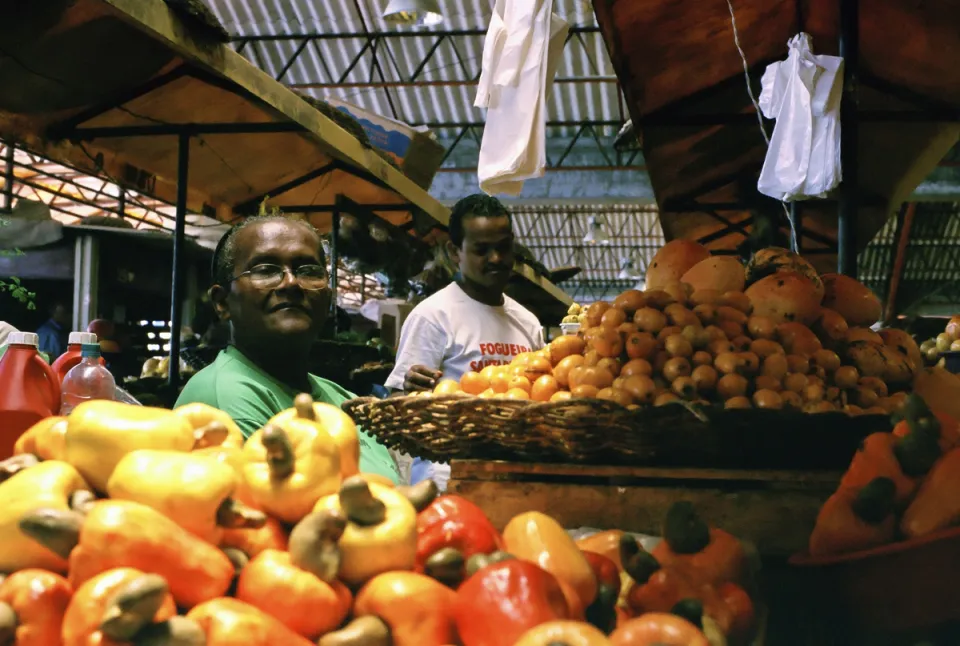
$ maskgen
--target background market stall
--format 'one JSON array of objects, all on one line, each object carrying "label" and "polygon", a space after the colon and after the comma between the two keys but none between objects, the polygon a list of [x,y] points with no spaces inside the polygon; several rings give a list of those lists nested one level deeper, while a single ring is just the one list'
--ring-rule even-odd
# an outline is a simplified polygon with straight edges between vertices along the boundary
[{"label": "background market stall", "polygon": [[[822,272],[834,269],[857,276],[857,258],[890,217],[957,142],[960,129],[960,72],[954,62],[960,54],[955,5],[926,3],[907,5],[893,1],[792,2],[771,4],[760,1],[703,3],[621,2],[594,3],[598,22],[625,94],[632,121],[632,136],[642,145],[667,240],[678,238],[696,239],[720,252],[732,252],[750,233],[761,216],[785,225],[781,205],[756,193],[756,181],[766,150],[746,83],[759,95],[759,78],[768,64],[786,58],[788,38],[801,31],[811,34],[815,52],[844,56],[845,83],[841,118],[843,182],[831,200],[811,200],[791,206],[801,249]],[[898,235],[910,235],[906,207],[898,220]]]},{"label": "background market stall", "polygon": [[[21,91],[5,94],[0,104],[0,135],[46,156],[151,192],[176,204],[172,279],[173,285],[170,356],[178,356],[182,311],[184,226],[188,209],[231,223],[253,212],[269,196],[268,204],[307,218],[322,231],[336,233],[340,214],[351,209],[361,216],[371,213],[395,229],[432,244],[442,238],[449,211],[380,154],[309,103],[257,69],[225,45],[215,22],[176,12],[161,0],[86,0],[41,7],[18,7],[0,30],[6,55],[0,64],[0,82]],[[540,303],[562,315],[567,298],[542,278],[521,270],[515,279],[521,292],[539,294]],[[336,287],[337,249],[333,242],[333,283]],[[176,389],[180,376],[171,370],[171,386]]]}]

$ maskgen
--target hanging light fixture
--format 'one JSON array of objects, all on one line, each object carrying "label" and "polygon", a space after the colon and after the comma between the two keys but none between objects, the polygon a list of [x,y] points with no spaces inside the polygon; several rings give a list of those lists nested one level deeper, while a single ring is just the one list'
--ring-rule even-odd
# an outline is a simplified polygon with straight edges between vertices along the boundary
[{"label": "hanging light fixture", "polygon": [[443,19],[438,0],[389,0],[382,15],[385,21],[399,25],[431,26],[441,23]]},{"label": "hanging light fixture", "polygon": [[587,231],[583,241],[588,244],[597,244],[606,245],[610,244],[609,237],[603,226],[604,222],[602,216],[593,215],[589,217]]},{"label": "hanging light fixture", "polygon": [[621,256],[620,261],[620,270],[618,275],[618,279],[625,280],[634,280],[640,278],[637,274],[635,267],[635,260],[633,255],[629,256]]}]

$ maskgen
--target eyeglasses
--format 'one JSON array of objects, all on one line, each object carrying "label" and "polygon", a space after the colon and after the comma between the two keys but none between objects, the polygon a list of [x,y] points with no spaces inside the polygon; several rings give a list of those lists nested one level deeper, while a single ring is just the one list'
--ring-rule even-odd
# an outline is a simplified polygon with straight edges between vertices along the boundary
[{"label": "eyeglasses", "polygon": [[272,289],[281,285],[287,273],[291,273],[302,289],[309,290],[319,290],[328,287],[328,276],[325,267],[315,264],[302,265],[292,270],[288,268],[272,264],[260,264],[235,276],[231,282],[243,277],[247,277],[250,283],[255,287],[263,289]]}]

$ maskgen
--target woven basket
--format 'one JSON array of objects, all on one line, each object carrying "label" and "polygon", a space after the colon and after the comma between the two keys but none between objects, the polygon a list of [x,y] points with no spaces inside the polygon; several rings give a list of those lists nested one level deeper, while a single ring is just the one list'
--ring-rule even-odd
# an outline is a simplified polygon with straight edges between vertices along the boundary
[{"label": "woven basket", "polygon": [[796,412],[764,410],[724,410],[677,403],[651,408],[630,410],[614,402],[590,399],[543,403],[446,395],[397,397],[388,399],[360,398],[343,403],[343,409],[362,427],[389,447],[434,461],[460,459],[553,462],[616,465],[655,464],[677,466],[730,468],[845,469],[863,437],[873,432],[890,430],[890,420],[884,416],[850,417],[840,412],[812,415]]},{"label": "woven basket", "polygon": [[432,460],[445,461],[456,458],[592,462],[615,448],[638,459],[645,460],[653,457],[658,443],[655,438],[656,432],[636,435],[630,422],[632,413],[618,404],[601,400],[571,400],[562,402],[538,403],[500,399],[486,399],[449,395],[425,397],[399,397],[387,399],[363,398],[344,403],[343,408],[361,426],[389,447]]}]

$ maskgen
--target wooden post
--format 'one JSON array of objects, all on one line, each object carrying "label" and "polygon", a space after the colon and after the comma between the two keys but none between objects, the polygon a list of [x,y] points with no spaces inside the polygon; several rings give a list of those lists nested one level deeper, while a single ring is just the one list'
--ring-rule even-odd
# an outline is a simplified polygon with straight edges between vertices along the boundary
[{"label": "wooden post", "polygon": [[174,400],[177,396],[180,384],[180,337],[182,325],[183,301],[183,288],[185,229],[188,193],[190,140],[190,134],[180,134],[178,141],[177,193],[175,231],[173,240],[171,318],[171,333],[169,347],[169,366],[168,383]]},{"label": "wooden post", "polygon": [[841,150],[842,182],[840,186],[838,221],[838,272],[856,278],[858,245],[857,236],[857,223],[860,199],[858,181],[858,146],[859,134],[857,108],[857,78],[859,54],[859,0],[840,0],[840,28],[839,53],[844,59],[844,83],[841,107]]},{"label": "wooden post", "polygon": [[916,203],[909,203],[898,213],[898,221],[896,243],[896,248],[884,314],[884,324],[888,324],[894,319],[898,291],[901,282],[905,264],[907,248],[909,243],[912,225],[915,215]]}]

